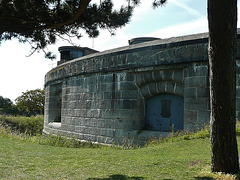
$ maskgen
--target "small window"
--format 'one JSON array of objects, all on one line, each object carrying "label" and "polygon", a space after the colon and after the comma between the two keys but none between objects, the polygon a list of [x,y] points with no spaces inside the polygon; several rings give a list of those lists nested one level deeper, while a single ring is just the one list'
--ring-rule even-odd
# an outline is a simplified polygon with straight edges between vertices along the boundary
[{"label": "small window", "polygon": [[61,51],[61,55],[60,59],[63,60],[70,60],[70,51]]},{"label": "small window", "polygon": [[169,100],[162,100],[161,103],[161,116],[164,118],[169,118],[171,115],[171,101]]},{"label": "small window", "polygon": [[72,50],[70,53],[70,59],[68,60],[76,59],[74,58],[82,57],[83,56],[83,52],[82,51]]}]

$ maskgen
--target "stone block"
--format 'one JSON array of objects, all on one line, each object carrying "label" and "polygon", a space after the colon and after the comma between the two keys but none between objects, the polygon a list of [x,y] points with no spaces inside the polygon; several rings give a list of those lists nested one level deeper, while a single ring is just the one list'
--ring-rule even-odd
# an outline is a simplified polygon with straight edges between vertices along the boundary
[{"label": "stone block", "polygon": [[113,129],[107,129],[107,136],[110,137],[115,137],[115,131],[117,130]]},{"label": "stone block", "polygon": [[123,90],[119,93],[121,93],[121,98],[124,99],[137,99],[139,95],[137,90]]},{"label": "stone block", "polygon": [[183,84],[183,78],[184,80],[183,75],[183,70],[176,70],[174,71],[173,72],[173,81],[176,82]]},{"label": "stone block", "polygon": [[88,85],[87,85],[89,92],[96,92],[97,88],[96,90],[96,84],[90,84]]},{"label": "stone block", "polygon": [[195,77],[189,77],[185,78],[184,83],[186,88],[187,87],[206,87],[208,84],[208,77],[206,76],[199,76]]},{"label": "stone block", "polygon": [[136,109],[138,106],[137,100],[134,100],[124,99],[119,101],[122,102],[122,108],[120,109]]},{"label": "stone block", "polygon": [[183,70],[183,73],[184,79],[188,77],[189,77],[189,69],[187,68]]},{"label": "stone block", "polygon": [[91,127],[97,127],[98,123],[98,119],[94,118],[90,118],[89,121],[89,127],[93,128]]},{"label": "stone block", "polygon": [[197,96],[197,91],[195,87],[191,88],[185,88],[184,91],[184,98],[194,98],[194,100]]},{"label": "stone block", "polygon": [[97,80],[96,82],[96,76],[90,76],[92,77],[88,77],[87,80],[87,84],[96,84]]},{"label": "stone block", "polygon": [[90,119],[88,118],[81,118],[82,120],[82,126],[84,126],[89,127],[90,121]]},{"label": "stone block", "polygon": [[141,90],[141,93],[144,98],[148,98],[152,96],[149,90],[149,86],[148,85],[144,85],[146,86],[141,87],[140,92]]},{"label": "stone block", "polygon": [[81,126],[80,129],[80,133],[85,134],[89,134],[89,127],[85,126]]},{"label": "stone block", "polygon": [[116,119],[120,118],[120,115],[119,110],[111,110],[110,113],[110,118],[112,119]]},{"label": "stone block", "polygon": [[111,116],[110,112],[112,111],[109,109],[104,109],[100,111],[100,118],[109,119]]},{"label": "stone block", "polygon": [[123,119],[130,119],[134,120],[137,119],[139,112],[137,109],[121,109],[120,112],[120,118]]},{"label": "stone block", "polygon": [[75,128],[75,126],[74,125],[70,125],[70,122],[69,125],[67,125],[65,130],[72,132],[74,132]]},{"label": "stone block", "polygon": [[198,110],[210,110],[210,103],[209,98],[185,98],[184,101],[184,107],[185,109]]},{"label": "stone block", "polygon": [[77,119],[78,118],[75,117],[71,118],[71,119],[69,123],[69,125],[71,125],[76,126],[77,124]]},{"label": "stone block", "polygon": [[75,132],[77,133],[81,132],[81,127],[79,126],[75,126]]},{"label": "stone block", "polygon": [[203,125],[203,126],[209,124],[210,120],[210,110],[206,111],[200,111],[200,109],[197,113],[197,118],[196,122]]},{"label": "stone block", "polygon": [[168,93],[172,93],[176,91],[173,91],[177,88],[175,88],[176,84],[173,82],[169,82],[167,83],[166,84],[166,92]]},{"label": "stone block", "polygon": [[129,81],[127,82],[121,82],[120,85],[120,90],[137,90],[137,86],[136,86],[135,82],[131,82]]},{"label": "stone block", "polygon": [[193,66],[189,68],[189,77],[198,76],[207,76],[208,74],[208,66],[206,65],[194,63],[192,64]]},{"label": "stone block", "polygon": [[78,122],[79,126],[85,126],[84,119],[85,121],[85,118],[79,117],[78,118]]},{"label": "stone block", "polygon": [[141,73],[143,74],[143,80],[144,84],[147,84],[151,82],[154,82],[153,76],[151,71],[149,71]]},{"label": "stone block", "polygon": [[91,108],[91,104],[93,102],[90,100],[85,100],[87,101],[83,101],[83,107],[86,109],[90,109]]},{"label": "stone block", "polygon": [[106,121],[103,119],[97,119],[97,127],[100,128],[105,128]]},{"label": "stone block", "polygon": [[171,70],[167,70],[163,71],[163,79],[166,81],[171,81],[173,78],[173,71]]},{"label": "stone block", "polygon": [[135,82],[138,87],[142,86],[144,83],[144,78],[143,73],[139,72],[141,73],[137,73],[135,77]]},{"label": "stone block", "polygon": [[184,124],[193,123],[196,121],[197,117],[197,111],[195,110],[189,110],[185,109],[184,114]]},{"label": "stone block", "polygon": [[95,127],[91,127],[93,128],[89,128],[89,134],[94,135],[99,135],[100,133],[100,129]]},{"label": "stone block", "polygon": [[77,117],[81,116],[81,110],[79,109],[74,109],[74,116]]},{"label": "stone block", "polygon": [[100,132],[99,135],[102,136],[108,136],[108,128],[100,128]]},{"label": "stone block", "polygon": [[197,128],[193,125],[196,123],[184,123],[184,130],[191,130],[192,131],[196,129]]},{"label": "stone block", "polygon": [[112,97],[112,92],[104,92],[103,95],[104,100],[111,99]]},{"label": "stone block", "polygon": [[133,129],[133,122],[132,124],[133,121],[132,120],[124,119],[119,119],[115,120],[115,123],[114,128],[116,129],[129,130]]},{"label": "stone block", "polygon": [[163,79],[163,71],[153,71],[152,74],[154,81],[159,82],[157,81],[162,81]]},{"label": "stone block", "polygon": [[113,81],[113,75],[111,74],[107,74],[105,75],[104,76],[104,81],[102,82],[108,83],[112,83]]},{"label": "stone block", "polygon": [[197,98],[210,98],[210,88],[208,87],[197,87]]},{"label": "stone block", "polygon": [[158,82],[157,84],[158,92],[161,93],[167,92],[166,91],[166,84],[163,82]]},{"label": "stone block", "polygon": [[156,83],[152,82],[154,83],[150,83],[148,84],[150,93],[152,94],[150,95],[155,95],[159,93],[159,91],[157,90],[159,90]]}]

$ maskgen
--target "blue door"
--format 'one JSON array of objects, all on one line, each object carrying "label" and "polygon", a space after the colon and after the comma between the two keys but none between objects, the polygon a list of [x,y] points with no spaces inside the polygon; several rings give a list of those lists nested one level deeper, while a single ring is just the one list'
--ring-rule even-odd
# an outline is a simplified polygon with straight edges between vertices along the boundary
[{"label": "blue door", "polygon": [[183,129],[184,119],[184,106],[183,97],[178,96],[171,94],[159,94],[161,95],[157,95],[150,98],[146,101],[146,128],[149,130],[168,131],[170,131],[175,130],[173,131],[181,130]]}]

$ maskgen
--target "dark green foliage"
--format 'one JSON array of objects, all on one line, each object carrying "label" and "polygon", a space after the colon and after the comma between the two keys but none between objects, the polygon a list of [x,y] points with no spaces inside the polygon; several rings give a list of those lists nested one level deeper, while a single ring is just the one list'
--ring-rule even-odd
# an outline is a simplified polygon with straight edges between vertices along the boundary
[{"label": "dark green foliage", "polygon": [[11,115],[16,115],[18,114],[18,110],[17,108],[9,98],[5,98],[1,96],[0,97],[0,114]]},{"label": "dark green foliage", "polygon": [[166,4],[167,0],[154,0],[153,4],[153,8],[155,8],[159,6],[162,6]]},{"label": "dark green foliage", "polygon": [[0,125],[4,126],[6,128],[10,128],[10,130],[19,132],[20,133],[25,133],[31,135],[43,134],[42,133],[44,121],[43,116],[29,117],[20,117],[4,116],[0,116]]},{"label": "dark green foliage", "polygon": [[[114,30],[123,26],[129,22],[135,5],[139,3],[139,0],[129,0],[128,3],[123,1],[123,6],[118,10],[114,10],[112,0],[104,0],[99,4],[91,4],[89,0],[48,0],[44,1],[34,0],[2,0],[0,3],[0,42],[4,40],[10,40],[13,38],[17,38],[21,42],[27,42],[31,44],[32,48],[32,53],[36,51],[43,50],[47,45],[55,43],[57,38],[63,38],[64,35],[80,38],[81,36],[79,30],[82,29],[91,37],[97,37],[99,34],[99,29],[105,29],[109,30],[111,34],[114,34]],[[53,58],[50,53],[44,51],[47,57]]]},{"label": "dark green foliage", "polygon": [[22,95],[18,97],[15,101],[16,101],[16,107],[18,108],[19,112],[19,114],[27,116],[31,116],[42,115],[44,111],[44,103],[45,97],[44,90],[38,89],[34,90],[27,91],[22,93]]},{"label": "dark green foliage", "polygon": [[13,103],[10,99],[2,97],[1,95],[0,98],[0,114],[1,112],[5,114],[10,114],[12,110],[12,105]]}]

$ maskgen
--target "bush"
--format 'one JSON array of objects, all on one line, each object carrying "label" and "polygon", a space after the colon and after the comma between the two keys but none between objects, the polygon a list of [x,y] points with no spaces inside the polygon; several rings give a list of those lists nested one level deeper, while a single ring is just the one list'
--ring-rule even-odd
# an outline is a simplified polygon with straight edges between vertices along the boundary
[{"label": "bush", "polygon": [[20,117],[4,116],[0,116],[0,123],[3,127],[8,128],[9,128],[14,131],[17,131],[21,133],[26,133],[30,135],[34,135],[41,134],[43,129],[44,121],[44,120],[43,116],[27,117]]}]

